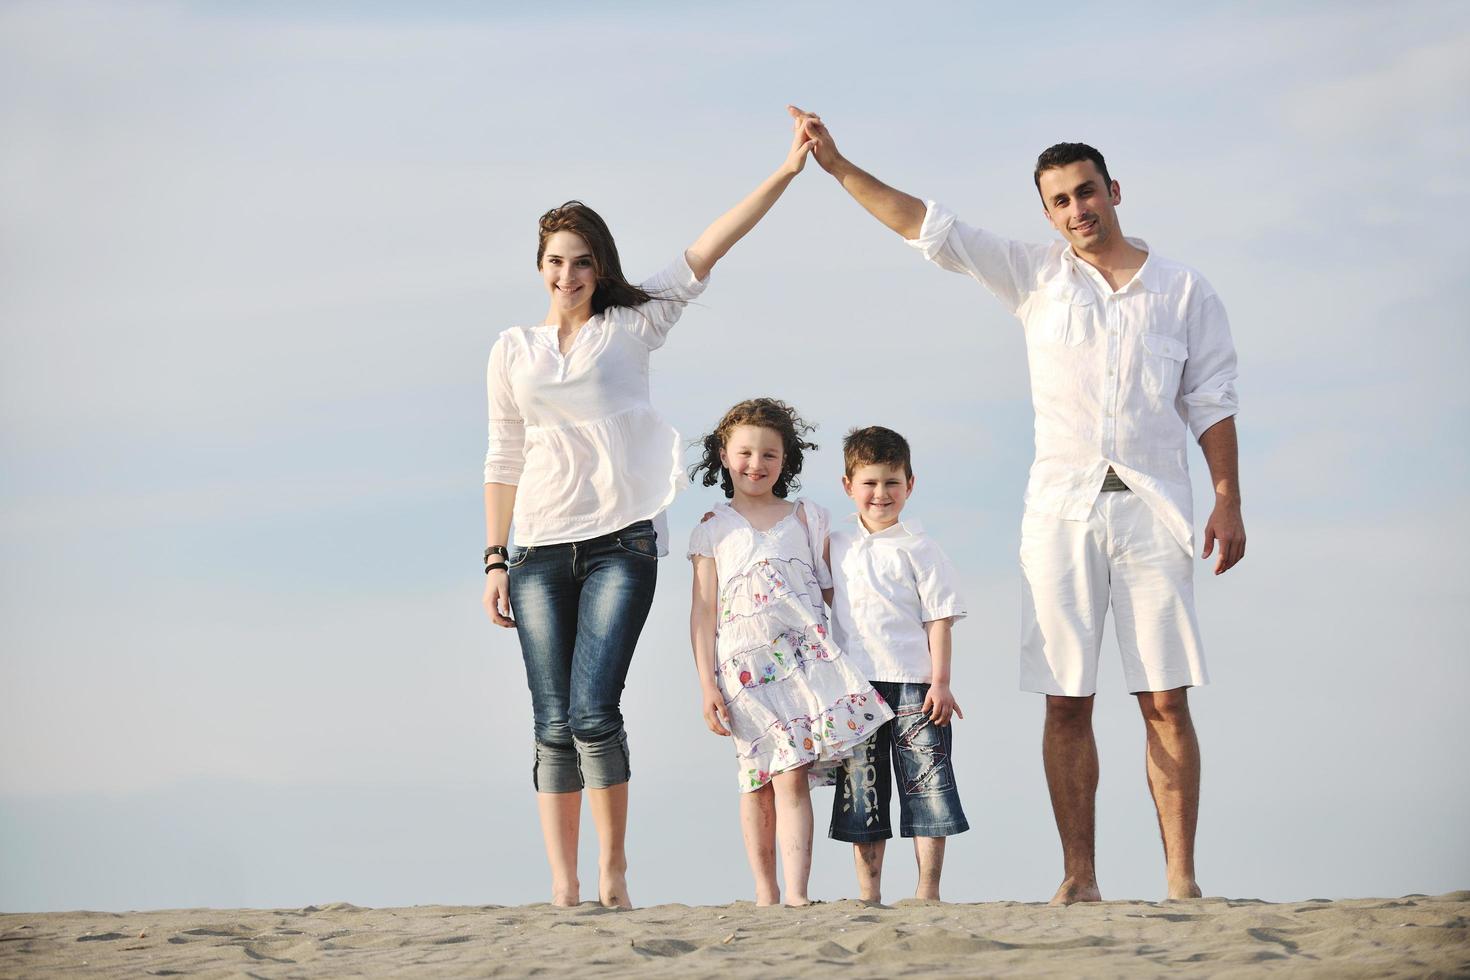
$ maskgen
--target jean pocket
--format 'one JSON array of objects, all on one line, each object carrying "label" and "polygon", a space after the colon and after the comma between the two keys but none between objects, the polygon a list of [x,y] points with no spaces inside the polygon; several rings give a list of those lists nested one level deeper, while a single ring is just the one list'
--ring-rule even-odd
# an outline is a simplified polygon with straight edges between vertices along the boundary
[{"label": "jean pocket", "polygon": [[533,547],[517,547],[512,549],[507,559],[507,563],[508,569],[514,569],[524,564],[526,560],[530,557]]},{"label": "jean pocket", "polygon": [[620,551],[650,559],[658,559],[656,533],[650,522],[639,522],[616,533],[615,540]]}]

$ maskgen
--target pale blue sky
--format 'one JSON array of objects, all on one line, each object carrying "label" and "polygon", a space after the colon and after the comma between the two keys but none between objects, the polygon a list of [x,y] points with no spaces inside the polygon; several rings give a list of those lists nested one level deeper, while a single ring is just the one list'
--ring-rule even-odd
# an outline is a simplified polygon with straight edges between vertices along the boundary
[{"label": "pale blue sky", "polygon": [[[756,3],[719,10],[660,4],[551,6],[14,3],[0,11],[0,865],[0,909],[540,901],[545,879],[530,783],[530,711],[514,635],[491,628],[479,607],[485,354],[503,327],[540,321],[545,302],[533,266],[535,217],[576,196],[609,219],[630,275],[651,274],[782,159],[788,101],[821,111],[847,155],[892,183],[1014,237],[1047,237],[1029,170],[1039,149],[1062,138],[1095,143],[1122,184],[1124,229],[1203,271],[1227,302],[1241,356],[1242,479],[1251,551],[1237,571],[1196,581],[1214,684],[1192,698],[1206,755],[1199,872],[1207,893],[1276,899],[1445,891],[1470,882],[1462,693],[1470,683],[1462,622],[1470,585],[1456,546],[1469,537],[1470,401],[1465,394],[1470,12],[1457,3],[1035,6]],[[945,890],[955,900],[1048,898],[1061,867],[1039,762],[1040,699],[1016,691],[1020,496],[1030,455],[1030,410],[1020,329],[978,285],[926,266],[813,166],[729,258],[654,363],[654,403],[692,439],[738,398],[774,393],[822,425],[804,480],[812,498],[839,510],[840,434],[879,421],[911,436],[920,484],[911,506],[957,561],[973,613],[956,631],[957,766],[974,830],[953,843]],[[668,559],[624,702],[635,751],[631,848],[637,902],[721,902],[749,896],[726,743],[703,733],[686,642],[688,568]],[[1109,642],[1100,686],[1100,880],[1112,898],[1162,895],[1162,864],[1142,770],[1142,731]],[[852,894],[847,853],[819,844],[813,894]],[[676,539],[711,498],[692,489],[671,510]],[[1206,514],[1202,459],[1194,455],[1198,526]]]}]

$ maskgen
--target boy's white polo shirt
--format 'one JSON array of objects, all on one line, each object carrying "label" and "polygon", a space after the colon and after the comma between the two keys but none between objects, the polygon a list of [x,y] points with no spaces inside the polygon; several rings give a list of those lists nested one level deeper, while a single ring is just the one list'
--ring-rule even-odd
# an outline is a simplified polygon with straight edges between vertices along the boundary
[{"label": "boy's white polo shirt", "polygon": [[864,667],[868,680],[901,683],[932,683],[932,664],[923,623],[946,618],[963,618],[966,614],[953,566],[937,543],[930,539],[916,520],[903,521],[876,533],[869,533],[855,513],[833,526],[829,538],[834,588],[832,621],[834,638],[839,648]]}]

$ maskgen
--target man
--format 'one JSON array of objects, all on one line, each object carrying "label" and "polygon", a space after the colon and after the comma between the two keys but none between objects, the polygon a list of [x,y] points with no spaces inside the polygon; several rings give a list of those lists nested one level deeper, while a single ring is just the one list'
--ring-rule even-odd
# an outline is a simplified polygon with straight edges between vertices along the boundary
[{"label": "man", "polygon": [[1116,212],[1122,195],[1099,152],[1086,144],[1062,143],[1042,152],[1033,175],[1048,221],[1065,241],[1042,246],[1012,241],[957,221],[952,212],[889,187],[843,158],[819,116],[790,108],[814,142],[813,156],[864,208],[942,268],[975,277],[1021,320],[1025,330],[1035,418],[1036,457],[1028,481],[1022,530],[1023,614],[1021,686],[1047,696],[1042,756],[1064,856],[1064,877],[1052,904],[1101,900],[1095,872],[1095,803],[1098,763],[1091,719],[1102,624],[1111,606],[1128,689],[1137,696],[1147,736],[1147,774],[1164,842],[1168,898],[1200,897],[1193,860],[1200,771],[1198,743],[1188,711],[1187,689],[1208,682],[1193,604],[1192,569],[1193,532],[1186,437],[1191,430],[1202,448],[1217,494],[1206,528],[1203,558],[1218,549],[1215,574],[1223,573],[1243,558],[1245,543],[1237,475],[1235,355],[1223,304],[1195,270],[1153,254],[1145,242],[1123,237]]}]

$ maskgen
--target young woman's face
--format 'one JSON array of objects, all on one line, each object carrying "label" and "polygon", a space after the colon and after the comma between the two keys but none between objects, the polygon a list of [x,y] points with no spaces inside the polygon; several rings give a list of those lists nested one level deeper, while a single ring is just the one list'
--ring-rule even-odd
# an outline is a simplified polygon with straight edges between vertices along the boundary
[{"label": "young woman's face", "polygon": [[557,231],[547,239],[541,262],[541,271],[552,302],[553,309],[562,313],[574,313],[585,307],[590,308],[596,284],[595,264],[590,249],[582,237],[571,231]]},{"label": "young woman's face", "polygon": [[784,446],[781,436],[774,429],[750,425],[739,425],[731,431],[720,453],[721,463],[729,471],[735,491],[747,496],[769,495],[781,474],[784,460]]}]

